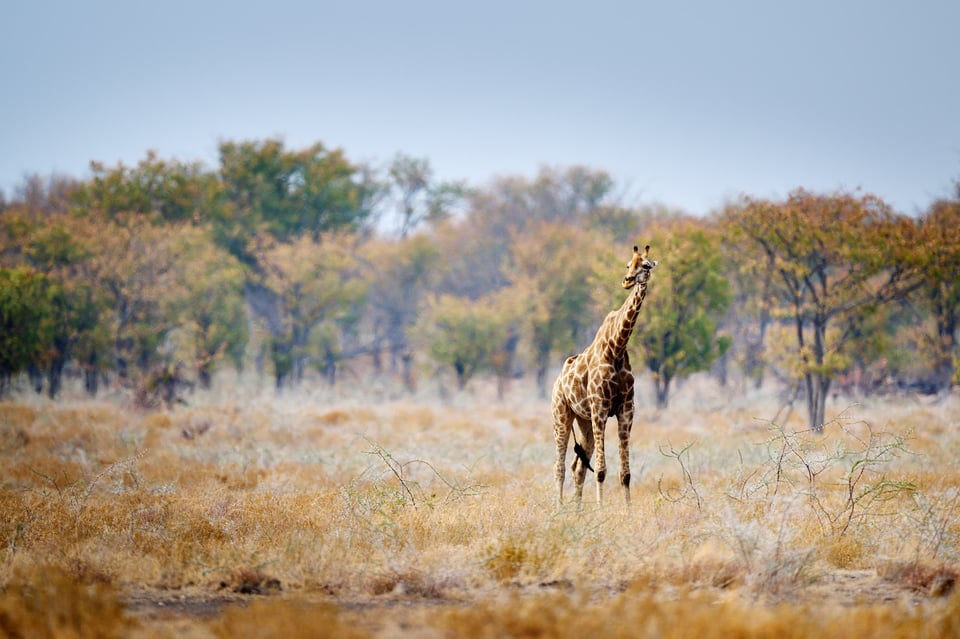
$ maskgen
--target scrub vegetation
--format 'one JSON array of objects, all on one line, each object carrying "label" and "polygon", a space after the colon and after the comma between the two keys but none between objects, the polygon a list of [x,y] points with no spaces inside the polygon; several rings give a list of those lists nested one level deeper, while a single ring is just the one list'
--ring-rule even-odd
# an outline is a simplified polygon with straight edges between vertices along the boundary
[{"label": "scrub vegetation", "polygon": [[599,508],[588,496],[581,511],[554,503],[549,410],[532,385],[514,385],[500,402],[492,378],[448,399],[417,395],[398,400],[371,397],[361,388],[338,395],[251,390],[241,379],[195,395],[191,406],[151,412],[133,411],[122,403],[76,397],[55,403],[28,394],[0,404],[0,632],[10,636],[338,636],[577,637],[600,632],[612,637],[733,636],[820,636],[948,637],[960,630],[960,596],[954,588],[960,565],[959,401],[953,396],[933,402],[904,397],[857,404],[838,398],[828,405],[829,420],[818,434],[767,391],[745,390],[734,399],[707,376],[696,376],[680,387],[671,411],[656,411],[652,388],[635,422],[633,509],[626,511],[618,499]]}]

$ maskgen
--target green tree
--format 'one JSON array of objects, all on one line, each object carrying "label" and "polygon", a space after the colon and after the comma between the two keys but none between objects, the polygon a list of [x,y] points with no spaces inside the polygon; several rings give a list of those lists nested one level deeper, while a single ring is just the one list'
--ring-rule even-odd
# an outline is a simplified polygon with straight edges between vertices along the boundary
[{"label": "green tree", "polygon": [[365,228],[371,219],[375,198],[383,188],[364,167],[351,163],[341,149],[328,149],[320,142],[301,150],[289,151],[278,138],[263,141],[225,142],[220,143],[220,176],[228,205],[218,223],[221,228],[221,236],[233,252],[241,258],[248,258],[255,248],[244,243],[244,236],[264,230],[276,239],[283,241],[308,233],[316,241],[326,232],[339,230],[354,231]]},{"label": "green tree", "polygon": [[217,174],[205,168],[200,162],[186,163],[174,160],[161,160],[152,149],[135,167],[126,167],[121,163],[111,169],[98,162],[91,163],[93,177],[80,185],[72,197],[74,208],[84,212],[96,211],[112,218],[120,214],[137,214],[145,216],[158,223],[201,222],[216,216],[224,200]]},{"label": "green tree", "polygon": [[184,343],[183,359],[191,363],[200,387],[211,387],[213,373],[219,361],[227,359],[236,367],[241,367],[247,340],[247,320],[243,294],[245,274],[239,261],[212,242],[208,233],[198,227],[184,227],[178,234],[174,248],[178,257],[178,265],[175,271],[176,284],[175,291],[183,293],[166,299],[163,314],[175,320],[178,334]]},{"label": "green tree", "polygon": [[679,220],[649,231],[649,239],[661,264],[650,283],[651,293],[645,302],[634,332],[642,348],[645,365],[653,374],[657,408],[667,408],[672,381],[708,368],[730,348],[730,337],[718,335],[718,327],[730,304],[731,293],[717,235],[700,222],[689,220]]},{"label": "green tree", "polygon": [[772,292],[778,303],[774,316],[793,324],[799,376],[805,390],[809,426],[819,432],[824,428],[826,401],[832,380],[850,364],[844,352],[858,324],[877,306],[903,296],[916,285],[913,224],[909,219],[895,215],[885,203],[870,194],[859,197],[843,193],[826,196],[797,190],[781,203],[745,198],[739,207],[731,207],[723,217],[734,237],[762,268],[764,264],[774,272]]},{"label": "green tree", "polygon": [[50,321],[53,312],[48,303],[47,291],[48,283],[45,276],[25,268],[0,268],[0,396],[7,393],[13,377],[46,356],[51,346]]},{"label": "green tree", "polygon": [[86,229],[77,218],[59,211],[48,213],[32,209],[11,212],[3,217],[2,226],[17,247],[15,251],[2,250],[5,264],[22,264],[47,276],[46,301],[51,310],[49,321],[51,343],[42,360],[34,362],[33,369],[38,374],[45,373],[48,380],[48,393],[53,399],[60,391],[63,370],[68,361],[75,360],[84,371],[88,391],[95,395],[97,375],[101,370],[100,359],[108,345],[108,333],[105,319],[106,301],[103,292],[79,276],[95,249],[95,245],[84,240]]},{"label": "green tree", "polygon": [[435,361],[443,365],[452,367],[456,375],[458,389],[463,390],[470,379],[481,370],[493,368],[494,363],[491,359],[505,341],[507,329],[487,300],[473,301],[448,295],[441,295],[434,300],[418,325],[417,332]]}]

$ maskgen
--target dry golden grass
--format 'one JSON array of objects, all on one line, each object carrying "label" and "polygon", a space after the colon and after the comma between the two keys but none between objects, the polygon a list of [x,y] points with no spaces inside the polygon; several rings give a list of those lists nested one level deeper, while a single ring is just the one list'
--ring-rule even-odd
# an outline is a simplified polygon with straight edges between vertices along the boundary
[{"label": "dry golden grass", "polygon": [[134,413],[118,403],[77,400],[55,405],[27,395],[0,407],[0,636],[391,636],[419,632],[424,636],[651,636],[950,636],[960,628],[960,595],[954,592],[960,560],[960,402],[955,396],[935,404],[890,401],[855,407],[839,402],[823,436],[806,432],[796,415],[775,423],[776,404],[763,394],[724,402],[722,392],[696,387],[696,404],[637,415],[633,439],[633,509],[622,506],[614,437],[609,437],[610,474],[604,507],[596,506],[591,474],[582,508],[554,505],[552,434],[548,403],[520,387],[502,404],[486,390],[448,400],[367,401],[285,394],[202,395],[172,412]]}]

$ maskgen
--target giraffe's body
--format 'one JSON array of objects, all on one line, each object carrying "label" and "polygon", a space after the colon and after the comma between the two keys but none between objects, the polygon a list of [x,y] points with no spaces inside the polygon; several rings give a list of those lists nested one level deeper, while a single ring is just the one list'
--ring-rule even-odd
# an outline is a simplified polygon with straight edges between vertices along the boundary
[{"label": "giraffe's body", "polygon": [[555,470],[558,500],[562,502],[566,452],[571,434],[575,428],[576,455],[572,467],[577,503],[581,501],[585,476],[595,447],[597,452],[596,470],[598,503],[602,501],[602,485],[606,475],[604,440],[605,423],[609,417],[616,417],[618,422],[620,469],[620,482],[624,489],[625,500],[629,506],[629,442],[634,410],[634,380],[627,351],[627,345],[644,299],[651,270],[657,263],[648,259],[649,246],[642,254],[634,246],[634,255],[627,267],[627,275],[623,282],[624,288],[633,288],[621,307],[606,316],[593,341],[583,352],[567,359],[554,386],[552,407],[557,455]]}]

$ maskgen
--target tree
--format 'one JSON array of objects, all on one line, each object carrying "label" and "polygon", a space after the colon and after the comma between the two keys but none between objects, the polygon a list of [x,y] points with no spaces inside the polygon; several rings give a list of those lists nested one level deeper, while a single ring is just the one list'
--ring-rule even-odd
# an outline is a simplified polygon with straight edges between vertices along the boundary
[{"label": "tree", "polygon": [[543,224],[565,225],[569,229],[584,228],[598,208],[606,206],[613,186],[612,179],[604,172],[575,166],[564,169],[543,167],[533,181],[523,177],[499,177],[485,188],[473,191],[468,195],[465,217],[456,224],[441,225],[437,230],[438,245],[448,267],[438,287],[441,292],[478,299],[510,284],[511,276],[505,272],[511,261],[512,240],[527,235],[535,235]]},{"label": "tree", "polygon": [[217,175],[198,162],[186,163],[175,160],[162,160],[152,150],[134,167],[127,167],[120,163],[111,169],[98,162],[91,162],[93,177],[79,186],[72,198],[75,209],[84,212],[97,211],[111,218],[121,214],[136,214],[144,216],[157,223],[198,222],[206,221],[217,214],[219,208],[223,206],[223,194]]},{"label": "tree", "polygon": [[432,167],[427,159],[419,159],[398,152],[388,168],[389,184],[395,194],[399,223],[399,234],[402,240],[424,222],[435,223],[449,217],[451,211],[464,197],[469,192],[463,182],[435,182]]},{"label": "tree", "polygon": [[417,328],[418,333],[434,360],[443,365],[451,366],[456,374],[458,390],[463,390],[468,382],[478,371],[492,367],[491,358],[505,341],[507,329],[486,300],[474,301],[449,295],[442,295],[435,298]]},{"label": "tree", "polygon": [[264,269],[263,286],[272,293],[280,326],[274,327],[271,346],[271,356],[274,363],[276,384],[279,389],[289,380],[296,382],[302,379],[306,365],[313,361],[326,371],[329,380],[333,380],[336,365],[342,356],[339,352],[340,334],[357,323],[355,314],[358,303],[366,296],[366,285],[361,276],[356,234],[328,233],[315,240],[309,236],[301,236],[288,242],[276,242],[262,250],[256,257]]},{"label": "tree", "polygon": [[611,273],[606,281],[598,282],[598,273],[603,272],[603,264],[622,264],[612,252],[609,241],[598,233],[580,230],[562,222],[539,224],[525,234],[514,234],[512,248],[505,271],[517,293],[513,295],[520,306],[519,316],[531,344],[538,388],[542,395],[546,396],[549,370],[552,356],[559,353],[565,356],[575,351],[590,340],[603,315],[612,303],[612,295],[601,294],[602,302],[595,295],[596,289],[607,290],[612,286],[618,287],[622,272]]},{"label": "tree", "polygon": [[894,214],[882,200],[868,194],[858,197],[844,193],[824,196],[797,189],[781,203],[745,198],[740,206],[729,209],[724,218],[734,237],[761,267],[765,264],[774,272],[772,292],[778,303],[775,316],[792,324],[799,364],[798,374],[805,390],[809,426],[822,432],[825,419],[825,406],[832,379],[849,364],[843,352],[856,327],[876,306],[901,297],[916,286],[916,271],[913,264],[914,230],[911,220]]},{"label": "tree", "polygon": [[441,265],[440,255],[434,242],[422,233],[396,242],[371,242],[366,247],[369,288],[368,305],[372,327],[372,342],[371,346],[376,372],[382,371],[381,351],[385,345],[390,355],[390,366],[395,372],[399,365],[405,387],[412,392],[414,383],[412,365],[413,354],[409,332],[416,323],[424,305],[424,296],[438,278],[437,270]]},{"label": "tree", "polygon": [[102,316],[109,344],[108,351],[103,356],[122,382],[139,392],[152,369],[164,362],[159,348],[180,319],[168,313],[170,306],[187,296],[178,273],[185,267],[177,237],[190,234],[191,225],[156,225],[140,214],[117,214],[112,220],[96,210],[84,215],[64,218],[72,239],[87,252],[86,256],[70,263],[70,280],[95,292],[103,307]]},{"label": "tree", "polygon": [[718,327],[731,301],[730,289],[717,235],[701,223],[691,220],[680,220],[649,231],[648,238],[661,264],[650,281],[651,293],[646,300],[634,332],[642,348],[644,364],[653,374],[657,408],[667,408],[672,381],[708,369],[731,345],[730,337],[718,335]]},{"label": "tree", "polygon": [[382,188],[363,167],[350,163],[341,149],[328,149],[318,142],[302,150],[288,151],[281,140],[269,139],[261,142],[221,142],[220,147],[220,176],[228,204],[219,223],[222,227],[222,237],[234,243],[228,247],[241,259],[248,258],[252,247],[243,244],[243,235],[263,230],[282,242],[306,233],[317,241],[325,232],[338,230],[353,231],[362,230],[371,218],[374,199]]},{"label": "tree", "polygon": [[768,331],[772,321],[772,311],[774,304],[771,291],[774,274],[773,264],[770,260],[764,261],[742,250],[736,242],[724,242],[719,246],[723,254],[724,270],[731,287],[731,303],[722,324],[732,340],[731,346],[719,361],[721,382],[727,384],[730,359],[735,359],[745,379],[750,381],[758,389],[762,386],[767,369],[766,344]]},{"label": "tree", "polygon": [[960,182],[957,182],[955,199],[943,199],[934,203],[920,221],[922,252],[920,258],[920,267],[923,280],[920,292],[925,305],[933,315],[935,326],[934,348],[935,358],[934,383],[938,390],[948,390],[955,377],[955,360],[957,356],[957,332],[960,319],[960,249]]},{"label": "tree", "polygon": [[50,323],[52,311],[47,301],[47,278],[27,268],[0,268],[0,396],[6,393],[14,376],[45,356],[51,346]]},{"label": "tree", "polygon": [[239,368],[242,364],[243,354],[248,340],[243,291],[245,275],[239,261],[211,241],[209,233],[193,226],[180,229],[175,243],[179,264],[175,270],[176,290],[183,293],[166,299],[163,313],[175,320],[178,334],[185,343],[183,356],[192,366],[198,383],[204,388],[210,388],[215,364],[225,358]]},{"label": "tree", "polygon": [[75,218],[59,211],[28,208],[9,212],[2,220],[2,227],[15,246],[15,250],[0,248],[5,264],[27,266],[46,276],[45,301],[51,312],[49,317],[50,343],[42,358],[32,363],[39,393],[42,387],[43,372],[48,380],[48,394],[52,399],[59,393],[64,367],[73,358],[85,372],[88,392],[95,393],[100,358],[108,347],[108,333],[105,319],[106,297],[103,292],[78,275],[96,250],[95,244],[84,239],[87,229]]}]

